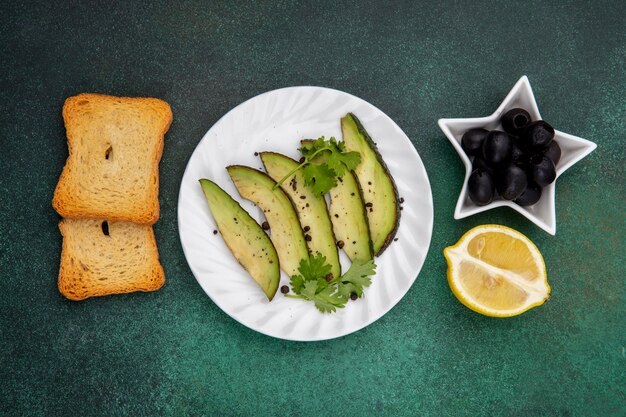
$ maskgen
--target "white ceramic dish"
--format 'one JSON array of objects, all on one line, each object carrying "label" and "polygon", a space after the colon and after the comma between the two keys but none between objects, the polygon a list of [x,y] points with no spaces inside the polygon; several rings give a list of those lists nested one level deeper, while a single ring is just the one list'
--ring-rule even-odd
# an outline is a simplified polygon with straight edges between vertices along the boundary
[{"label": "white ceramic dish", "polygon": [[[472,170],[471,161],[461,147],[461,137],[467,130],[480,127],[489,130],[503,130],[499,120],[502,114],[513,108],[521,107],[529,112],[533,120],[540,120],[541,118],[528,78],[524,75],[515,85],[495,112],[490,116],[479,118],[439,119],[439,126],[456,150],[466,167],[466,174],[454,214],[454,219],[460,219],[494,208],[504,206],[510,207],[523,215],[544,230],[552,235],[556,235],[555,196],[555,187],[556,181],[544,188],[540,200],[532,206],[522,207],[511,201],[497,199],[485,206],[477,206],[470,200],[467,190],[467,183]],[[585,157],[596,148],[596,144],[587,140],[555,130],[555,139],[561,148],[562,156],[556,167],[557,178],[573,165]]]},{"label": "white ceramic dish", "polygon": [[[178,208],[178,220],[181,243],[191,270],[207,295],[224,311],[237,321],[256,331],[278,338],[303,341],[324,340],[349,334],[366,326],[384,315],[407,293],[420,271],[429,248],[433,223],[433,209],[431,191],[424,165],[412,144],[402,130],[380,110],[361,99],[340,91],[317,87],[292,87],[267,92],[242,103],[224,116],[209,130],[198,145],[189,161],[181,184]],[[262,217],[260,210],[239,196],[225,169],[230,164],[241,164],[262,168],[261,160],[254,155],[255,151],[277,151],[298,159],[299,139],[323,136],[341,138],[340,118],[349,112],[356,114],[374,139],[394,178],[404,203],[397,240],[375,261],[378,267],[371,286],[366,289],[365,296],[333,314],[321,314],[311,302],[286,298],[279,292],[272,302],[268,302],[263,293],[230,253],[220,235],[213,235],[215,225],[198,182],[200,178],[211,178],[239,202],[259,222]],[[349,265],[347,257],[341,252],[344,271]],[[282,272],[280,285],[288,284],[289,278]]]}]

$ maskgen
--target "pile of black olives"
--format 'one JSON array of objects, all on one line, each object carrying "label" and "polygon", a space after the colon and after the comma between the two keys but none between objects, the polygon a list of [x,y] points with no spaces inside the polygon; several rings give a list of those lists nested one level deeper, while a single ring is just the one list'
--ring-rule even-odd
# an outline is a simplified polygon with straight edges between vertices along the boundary
[{"label": "pile of black olives", "polygon": [[533,205],[541,198],[542,188],[555,181],[556,175],[555,167],[561,156],[561,150],[554,138],[554,129],[543,120],[532,121],[529,112],[520,108],[513,108],[500,117],[504,131],[495,130],[490,131],[480,128],[470,129],[462,137],[462,147],[468,156],[473,157],[472,172],[468,181],[468,192],[471,199],[476,205],[481,206],[491,203],[497,195],[506,200],[511,200],[522,206]]}]

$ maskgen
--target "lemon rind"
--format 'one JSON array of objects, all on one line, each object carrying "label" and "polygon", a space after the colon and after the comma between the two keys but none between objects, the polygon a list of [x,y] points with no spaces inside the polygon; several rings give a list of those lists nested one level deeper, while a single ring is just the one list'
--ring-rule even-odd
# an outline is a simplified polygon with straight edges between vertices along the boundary
[{"label": "lemon rind", "polygon": [[[535,244],[523,234],[511,228],[505,226],[494,224],[488,224],[474,227],[468,231],[460,238],[456,244],[444,249],[444,256],[448,263],[448,269],[447,273],[448,283],[453,293],[461,303],[470,309],[478,313],[488,316],[502,318],[516,316],[545,303],[550,297],[551,289],[547,281],[545,262],[539,250]],[[455,261],[454,252],[467,253],[467,247],[473,236],[479,233],[487,233],[489,232],[499,232],[521,240],[528,244],[533,257],[543,274],[544,279],[539,281],[537,285],[519,285],[522,279],[510,281],[515,285],[519,286],[525,291],[532,290],[530,295],[529,301],[523,304],[518,308],[506,310],[498,310],[489,308],[474,301],[473,297],[464,290],[454,279],[455,266],[459,263]],[[489,265],[478,259],[472,257],[472,261],[484,268],[498,270],[499,268]],[[538,291],[539,287],[543,287],[543,291]]]}]

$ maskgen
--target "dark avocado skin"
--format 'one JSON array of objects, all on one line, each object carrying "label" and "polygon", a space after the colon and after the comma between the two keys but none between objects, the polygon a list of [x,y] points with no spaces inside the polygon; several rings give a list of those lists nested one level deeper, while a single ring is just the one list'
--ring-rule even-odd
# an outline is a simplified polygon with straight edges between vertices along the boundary
[{"label": "dark avocado skin", "polygon": [[401,213],[400,215],[399,197],[396,185],[384,160],[378,150],[376,145],[366,130],[361,123],[357,116],[352,113],[348,113],[346,117],[350,117],[356,125],[357,129],[363,136],[367,144],[373,151],[376,156],[378,162],[389,179],[392,187],[393,194],[395,201],[395,209],[388,214],[394,217],[393,221],[394,225],[390,232],[389,232],[382,245],[375,255],[380,256],[392,242],[397,232],[399,226]]}]

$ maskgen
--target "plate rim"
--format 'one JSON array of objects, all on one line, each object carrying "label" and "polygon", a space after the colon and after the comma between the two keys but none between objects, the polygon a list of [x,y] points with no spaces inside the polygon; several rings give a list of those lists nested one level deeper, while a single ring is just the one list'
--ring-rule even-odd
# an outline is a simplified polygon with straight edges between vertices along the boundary
[{"label": "plate rim", "polygon": [[[422,271],[430,250],[434,225],[434,205],[430,180],[425,165],[416,148],[402,128],[389,116],[375,105],[353,94],[340,90],[328,87],[308,85],[300,85],[277,88],[260,93],[245,100],[229,110],[210,126],[196,145],[187,160],[184,171],[179,184],[176,210],[178,233],[179,240],[188,266],[197,283],[205,294],[222,312],[243,326],[253,331],[275,339],[297,342],[313,342],[337,339],[357,332],[374,323],[390,312],[406,295],[411,289]],[[349,331],[327,337],[299,338],[274,334],[241,321],[224,308],[221,303],[209,294],[201,284],[193,267],[189,261],[186,246],[182,239],[180,208],[182,203],[181,192],[191,160],[196,152],[209,137],[209,133],[228,116],[249,102],[270,94],[291,90],[299,90],[302,89],[325,90],[345,95],[365,103],[373,108],[398,128],[408,142],[413,153],[419,162],[421,173],[424,177],[428,192],[428,206],[430,210],[430,215],[427,220],[428,236],[423,258],[420,263],[419,268],[415,276],[411,278],[407,290],[396,298],[392,298],[385,311],[377,317],[370,318]]]}]

